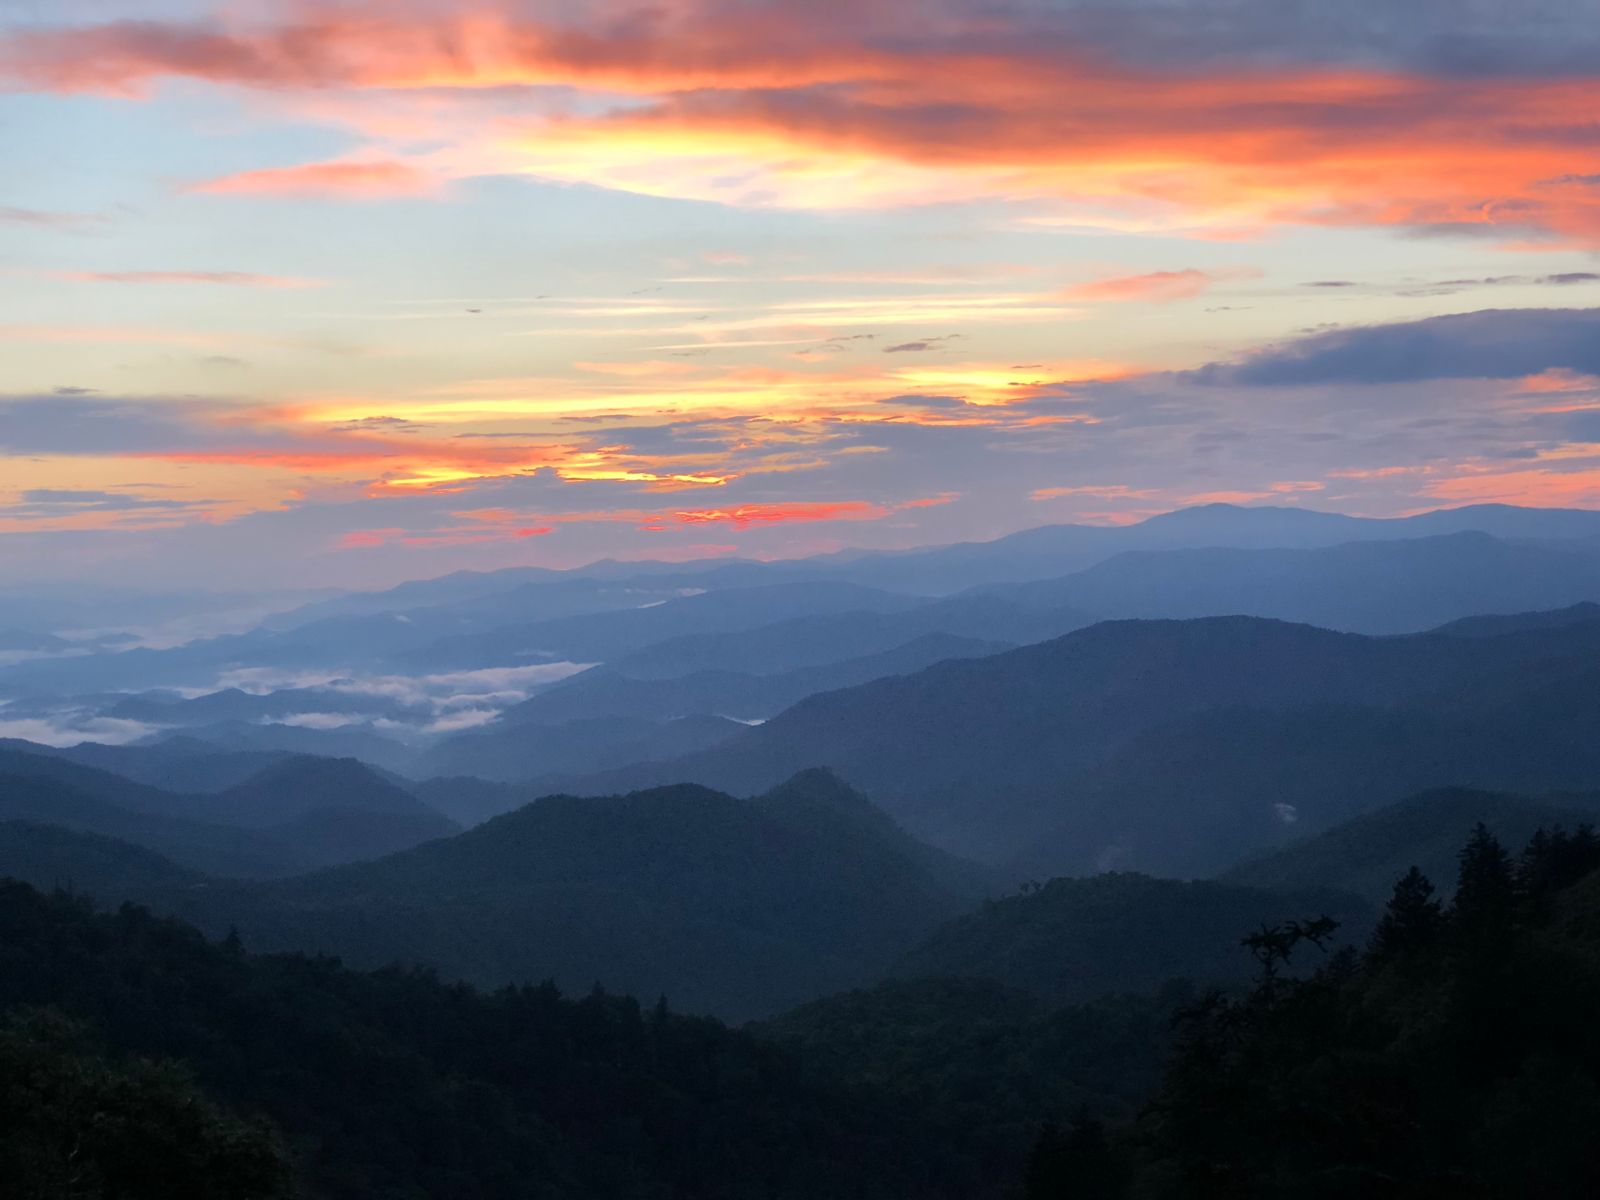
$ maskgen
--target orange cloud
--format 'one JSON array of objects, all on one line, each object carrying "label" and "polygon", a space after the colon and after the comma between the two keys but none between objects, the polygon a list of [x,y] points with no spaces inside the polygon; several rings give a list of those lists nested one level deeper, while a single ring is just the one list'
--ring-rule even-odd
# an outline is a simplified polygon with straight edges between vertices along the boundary
[{"label": "orange cloud", "polygon": [[951,493],[896,502],[838,501],[755,502],[723,508],[663,510],[624,509],[532,515],[498,507],[455,512],[457,518],[501,526],[537,522],[548,525],[600,522],[632,523],[644,530],[659,532],[675,526],[726,525],[741,529],[760,525],[884,519],[900,511],[948,504],[958,497]]},{"label": "orange cloud", "polygon": [[642,452],[625,443],[598,444],[582,439],[542,441],[469,435],[441,438],[390,432],[405,421],[388,415],[377,424],[330,425],[322,414],[293,408],[235,411],[214,421],[226,438],[235,427],[253,428],[261,440],[131,451],[126,458],[202,466],[236,466],[263,472],[288,472],[365,485],[369,495],[459,490],[476,481],[548,472],[560,481],[628,483],[656,492],[719,488],[747,474],[796,470],[821,465],[821,460],[797,461],[786,449],[784,435],[756,430],[707,442],[704,449],[688,454]]},{"label": "orange cloud", "polygon": [[339,539],[338,546],[343,549],[368,548],[382,546],[392,539],[404,536],[406,530],[390,527],[392,528],[359,530],[348,532]]},{"label": "orange cloud", "polygon": [[1057,294],[1060,299],[1086,301],[1171,301],[1195,297],[1203,293],[1223,278],[1236,277],[1191,268],[1101,279],[1063,288]]},{"label": "orange cloud", "polygon": [[[1553,368],[1532,376],[1526,377],[1519,381],[1517,391],[1523,395],[1579,396],[1591,395],[1600,389],[1600,377],[1562,368]],[[1536,408],[1531,411],[1541,413],[1556,413],[1585,410],[1593,406],[1587,402],[1554,402]]]},{"label": "orange cloud", "polygon": [[[1460,503],[1502,503],[1533,507],[1600,507],[1600,467],[1565,471],[1541,467],[1531,469],[1467,474],[1434,482],[1423,488],[1423,494],[1438,499]],[[1587,457],[1595,458],[1600,448],[1588,447]]]},{"label": "orange cloud", "polygon": [[1179,503],[1184,506],[1200,506],[1214,504],[1226,504],[1241,505],[1272,498],[1278,494],[1275,490],[1219,490],[1189,494],[1182,497]]},{"label": "orange cloud", "polygon": [[801,11],[696,12],[692,6],[661,10],[595,33],[521,17],[480,4],[474,11],[429,16],[401,6],[371,3],[275,28],[226,30],[186,23],[122,22],[68,29],[38,29],[12,35],[0,48],[0,69],[19,86],[40,90],[137,95],[158,79],[175,77],[261,88],[482,88],[569,84],[637,94],[708,87],[806,86],[846,79],[888,58],[848,44],[829,44]]},{"label": "orange cloud", "polygon": [[[708,526],[727,526],[737,529],[771,525],[884,519],[899,511],[948,503],[956,497],[950,494],[891,503],[861,501],[757,502],[720,509],[658,510],[630,509],[574,512],[534,516],[499,507],[456,512],[450,515],[471,524],[416,531],[395,527],[361,529],[344,533],[335,544],[341,550],[355,550],[397,545],[421,547],[460,546],[519,540],[551,534],[557,526],[600,522],[632,524],[642,531],[652,532]],[[696,545],[648,552],[648,557],[665,559],[734,553],[737,545]]]},{"label": "orange cloud", "polygon": [[1332,470],[1328,472],[1328,478],[1359,480],[1367,481],[1381,479],[1394,478],[1428,473],[1432,468],[1422,465],[1395,465],[1377,468],[1353,468]]},{"label": "orange cloud", "polygon": [[0,80],[19,89],[140,95],[163,78],[325,96],[375,89],[437,97],[514,86],[568,87],[595,97],[566,117],[486,121],[461,113],[450,148],[413,163],[402,150],[385,161],[325,163],[245,173],[202,185],[209,192],[374,196],[426,192],[432,179],[516,171],[655,194],[743,203],[835,207],[985,198],[1049,202],[1040,220],[1237,236],[1283,223],[1409,225],[1497,230],[1510,239],[1532,231],[1600,245],[1600,190],[1581,174],[1583,130],[1600,102],[1600,81],[1582,76],[1513,77],[1319,66],[1147,69],[1117,64],[1054,37],[949,17],[915,38],[880,38],[870,10],[855,21],[819,21],[802,5],[664,5],[626,22],[557,24],[483,3],[445,13],[371,3],[273,26],[132,22],[17,32],[0,42]]},{"label": "orange cloud", "polygon": [[1030,493],[1030,500],[1040,501],[1079,496],[1088,496],[1100,499],[1149,499],[1159,494],[1155,489],[1137,489],[1124,485],[1086,485],[1082,486],[1066,486],[1037,489]]},{"label": "orange cloud", "polygon": [[[936,366],[900,365],[910,357],[898,354],[893,361],[877,358],[832,369],[786,369],[759,365],[703,366],[658,360],[573,363],[581,373],[618,376],[618,380],[549,376],[463,380],[408,397],[342,398],[309,405],[294,415],[298,421],[343,424],[396,416],[445,425],[513,419],[607,420],[630,416],[658,419],[664,416],[773,421],[884,421],[935,424],[988,424],[1018,421],[1017,417],[979,410],[1014,406],[1064,384],[1123,378],[1136,372],[1126,364],[1092,359],[1037,362],[1022,367],[979,361],[942,363]],[[957,397],[967,402],[965,409],[914,404],[917,396]],[[1088,419],[1083,417],[1029,415],[1033,423]]]},{"label": "orange cloud", "polygon": [[402,162],[387,161],[334,161],[245,171],[194,184],[190,190],[206,194],[276,196],[300,198],[368,199],[423,195],[437,191],[438,179],[428,172]]},{"label": "orange cloud", "polygon": [[890,516],[894,510],[889,507],[861,501],[843,501],[784,504],[747,504],[725,509],[682,510],[670,514],[671,520],[683,525],[726,524],[741,528],[755,524],[847,520],[872,520]]},{"label": "orange cloud", "polygon": [[511,540],[518,540],[547,535],[553,532],[553,526],[523,527],[500,530],[485,530],[481,525],[467,528],[453,528],[417,533],[394,527],[350,531],[340,537],[335,545],[341,550],[374,548],[394,544],[427,547],[472,545]]}]

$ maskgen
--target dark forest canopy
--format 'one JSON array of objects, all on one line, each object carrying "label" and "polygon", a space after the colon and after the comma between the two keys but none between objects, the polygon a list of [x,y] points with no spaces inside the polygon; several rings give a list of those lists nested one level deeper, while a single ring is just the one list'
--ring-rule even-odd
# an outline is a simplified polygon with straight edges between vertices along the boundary
[{"label": "dark forest canopy", "polygon": [[1044,1131],[1029,1173],[1028,1199],[1327,1200],[1355,1195],[1400,1200],[1591,1196],[1600,1188],[1600,1161],[1592,1134],[1600,1115],[1600,1047],[1592,1027],[1600,992],[1600,846],[1591,830],[1538,832],[1519,856],[1512,855],[1480,824],[1460,853],[1453,902],[1442,906],[1429,879],[1414,869],[1401,879],[1365,953],[1337,952],[1310,978],[1291,978],[1285,966],[1324,947],[1329,930],[1320,920],[1264,927],[1246,941],[1260,965],[1256,986],[1244,995],[1211,994],[1182,1014],[1165,1081],[1140,1119],[1109,1138],[1092,1118]]},{"label": "dark forest canopy", "polygon": [[[254,1184],[227,1196],[275,1197],[283,1152],[292,1157],[297,1187],[307,1197],[586,1198],[714,1200],[1009,1196],[1040,1112],[1090,1101],[1127,1113],[1154,1074],[1164,1019],[1156,1003],[1128,999],[1063,1011],[991,988],[929,984],[864,999],[887,1043],[901,1042],[923,1020],[922,1049],[903,1063],[867,1046],[815,1046],[818,1009],[756,1035],[602,991],[571,999],[549,985],[482,992],[417,971],[354,972],[327,958],[247,955],[234,938],[211,943],[190,927],[131,906],[102,915],[75,899],[3,882],[0,898],[0,1012],[51,1010],[0,1038],[0,1068],[31,1055],[65,1072],[78,1060],[45,1034],[67,1021],[107,1057],[91,1056],[94,1072],[131,1071],[150,1086],[194,1088],[205,1130],[238,1130],[236,1151],[260,1168]],[[101,1102],[76,1093],[58,1119],[70,1125]],[[990,1051],[993,1037],[1004,1037],[1026,1061],[997,1062]],[[936,1076],[949,1081],[944,1097],[933,1102],[920,1083]],[[921,992],[926,1002],[903,1009],[899,999]],[[47,1127],[38,1136],[48,1148],[61,1129]],[[973,1085],[995,1101],[974,1107]],[[1146,1064],[1129,1075],[1129,1052]],[[178,1065],[118,1067],[124,1061]],[[202,1138],[192,1154],[212,1153]]]},{"label": "dark forest canopy", "polygon": [[[1462,852],[1452,903],[1441,904],[1420,871],[1403,877],[1364,951],[1341,949],[1309,976],[1291,969],[1332,946],[1335,921],[1312,913],[1240,933],[1258,968],[1252,989],[1199,993],[1176,982],[1150,998],[1112,997],[1065,1007],[984,980],[907,980],[818,1002],[746,1032],[600,991],[570,999],[549,985],[480,992],[421,971],[354,972],[327,958],[252,954],[131,906],[100,915],[75,898],[0,884],[1,1103],[17,1118],[6,1150],[18,1170],[53,1179],[79,1125],[92,1124],[81,1189],[40,1194],[142,1198],[205,1171],[224,1181],[209,1193],[231,1197],[541,1197],[698,1198],[906,1197],[1072,1200],[1079,1198],[1499,1197],[1592,1195],[1600,1174],[1588,1134],[1600,1113],[1600,1055],[1589,1027],[1600,996],[1600,842],[1588,830],[1540,832],[1514,857],[1481,825]],[[154,1169],[137,1146],[173,1147]]]}]

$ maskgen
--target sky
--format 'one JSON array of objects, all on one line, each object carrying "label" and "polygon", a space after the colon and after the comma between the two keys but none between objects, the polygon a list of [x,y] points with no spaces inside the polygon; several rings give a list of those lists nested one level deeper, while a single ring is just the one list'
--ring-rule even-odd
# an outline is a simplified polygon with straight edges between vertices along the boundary
[{"label": "sky", "polygon": [[222,589],[380,585],[451,570],[627,558],[771,557],[982,538],[1051,522],[1117,523],[1198,502],[1281,503],[1381,517],[1476,502],[1600,507],[1600,31],[1587,0],[991,0],[602,0],[5,0],[0,23],[0,579]]}]

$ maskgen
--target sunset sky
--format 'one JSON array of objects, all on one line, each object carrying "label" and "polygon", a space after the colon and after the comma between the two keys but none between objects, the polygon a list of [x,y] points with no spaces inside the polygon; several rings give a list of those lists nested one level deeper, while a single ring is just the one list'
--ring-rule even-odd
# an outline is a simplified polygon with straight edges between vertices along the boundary
[{"label": "sunset sky", "polygon": [[465,567],[578,564],[599,557],[773,556],[960,540],[1058,521],[1121,522],[1212,499],[1390,515],[1470,502],[1600,506],[1600,26],[1588,1],[1045,0],[532,2],[528,0],[7,0],[0,30],[0,575],[160,586],[373,585]]}]

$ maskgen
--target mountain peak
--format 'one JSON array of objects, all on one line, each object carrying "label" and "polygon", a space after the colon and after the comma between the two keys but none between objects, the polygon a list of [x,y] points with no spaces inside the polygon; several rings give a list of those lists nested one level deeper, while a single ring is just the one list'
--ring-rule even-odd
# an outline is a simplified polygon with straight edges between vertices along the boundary
[{"label": "mountain peak", "polygon": [[871,807],[867,798],[854,789],[830,767],[817,766],[803,769],[767,793],[764,798],[770,802],[784,803],[797,801],[822,802],[857,811],[863,805]]},{"label": "mountain peak", "polygon": [[1337,522],[1355,523],[1357,519],[1338,513],[1279,505],[1245,505],[1219,501],[1176,509],[1149,517],[1139,524],[1152,527],[1200,523],[1209,520],[1256,524],[1273,523],[1293,523],[1303,525],[1315,523],[1330,524]]},{"label": "mountain peak", "polygon": [[366,764],[354,758],[325,758],[299,754],[267,767],[214,797],[217,808],[232,814],[232,820],[245,825],[271,825],[294,820],[316,811],[368,811],[412,818],[421,817],[436,819],[442,833],[454,828],[452,823],[407,791],[388,780]]}]

